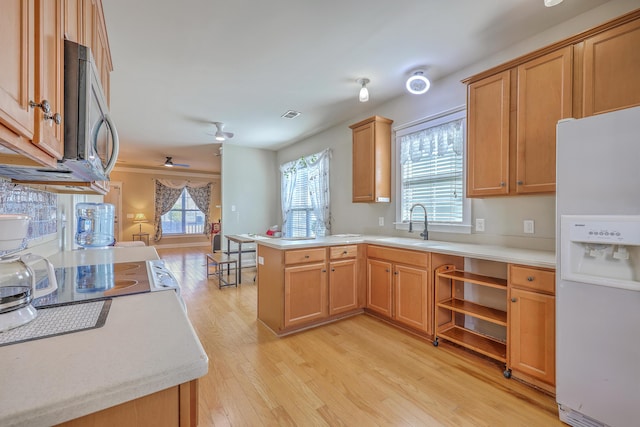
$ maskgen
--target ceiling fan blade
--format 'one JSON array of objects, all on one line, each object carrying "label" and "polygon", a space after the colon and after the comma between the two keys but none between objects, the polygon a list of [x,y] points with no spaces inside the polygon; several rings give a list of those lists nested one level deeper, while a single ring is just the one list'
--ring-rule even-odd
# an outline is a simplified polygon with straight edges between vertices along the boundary
[{"label": "ceiling fan blade", "polygon": [[226,138],[233,138],[234,134],[235,133],[229,132],[222,132]]}]

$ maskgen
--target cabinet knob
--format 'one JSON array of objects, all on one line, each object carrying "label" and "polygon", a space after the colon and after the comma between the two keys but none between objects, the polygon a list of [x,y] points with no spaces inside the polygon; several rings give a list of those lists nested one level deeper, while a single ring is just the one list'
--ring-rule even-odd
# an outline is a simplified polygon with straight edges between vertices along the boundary
[{"label": "cabinet knob", "polygon": [[386,269],[385,272],[387,272],[387,273],[391,271],[388,269]]},{"label": "cabinet knob", "polygon": [[517,303],[517,298],[513,297],[512,296],[511,301],[515,303],[516,301]]},{"label": "cabinet knob", "polygon": [[342,252],[343,255],[347,255],[348,253],[346,250]]},{"label": "cabinet knob", "polygon": [[396,271],[395,270],[394,275],[398,275],[398,272]]},{"label": "cabinet knob", "polygon": [[326,273],[327,271],[328,270],[324,269],[320,271],[323,273]]},{"label": "cabinet knob", "polygon": [[334,272],[335,272],[335,268],[332,268],[331,271]]},{"label": "cabinet knob", "polygon": [[519,180],[517,181],[517,185],[523,185],[523,181]]},{"label": "cabinet knob", "polygon": [[532,276],[528,276],[527,279],[527,281],[531,282],[534,281],[534,277]]},{"label": "cabinet knob", "polygon": [[506,183],[504,182],[500,182],[500,186],[503,187],[507,186],[506,185]]},{"label": "cabinet knob", "polygon": [[45,99],[40,102],[42,103],[37,103],[31,100],[29,102],[29,106],[32,108],[39,108],[43,111],[45,120],[51,120],[50,126],[54,124],[60,125],[62,121],[62,116],[58,113],[51,113],[51,107],[49,101]]}]

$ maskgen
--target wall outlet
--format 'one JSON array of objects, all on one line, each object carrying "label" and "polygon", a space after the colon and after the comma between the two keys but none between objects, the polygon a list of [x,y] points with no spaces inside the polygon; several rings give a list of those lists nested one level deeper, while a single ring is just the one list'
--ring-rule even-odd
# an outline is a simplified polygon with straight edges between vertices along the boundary
[{"label": "wall outlet", "polygon": [[475,224],[475,231],[478,232],[484,232],[485,230],[485,219],[483,219],[477,218]]},{"label": "wall outlet", "polygon": [[524,220],[523,223],[524,233],[529,234],[533,234],[534,232],[534,220]]},{"label": "wall outlet", "polygon": [[378,224],[380,226],[384,226],[384,217],[379,217]]}]

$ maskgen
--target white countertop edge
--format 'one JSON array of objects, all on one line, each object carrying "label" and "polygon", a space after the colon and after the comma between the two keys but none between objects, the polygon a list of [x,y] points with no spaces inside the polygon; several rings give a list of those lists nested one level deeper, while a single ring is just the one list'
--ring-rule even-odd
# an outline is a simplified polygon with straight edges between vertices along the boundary
[{"label": "white countertop edge", "polygon": [[[31,368],[21,372],[13,371],[3,375],[1,386],[6,388],[5,393],[12,389],[13,381],[27,381],[18,387],[19,396],[6,394],[9,399],[4,405],[0,401],[0,426],[48,426],[83,416],[202,377],[208,372],[208,357],[174,291],[162,291],[114,298],[105,327],[63,335],[0,348],[0,361],[4,353],[9,362],[19,360]],[[103,382],[91,377],[77,384],[79,374],[95,368],[110,369],[100,362],[116,359],[119,355],[128,362],[110,376],[112,380]],[[136,348],[111,348],[109,340],[130,321],[129,316],[134,322],[129,329],[134,334],[131,340],[141,343]],[[95,354],[72,352],[74,360],[46,362],[48,358],[42,358],[42,354],[54,354],[58,351],[72,351],[68,347],[93,348]],[[154,313],[165,313],[159,324],[171,324],[170,335],[158,335],[150,342],[139,339],[153,333],[158,321],[148,322],[143,319],[153,319]],[[159,351],[155,358],[157,364],[153,364],[154,354],[145,352],[143,345],[151,345]],[[53,370],[53,376],[44,377]],[[54,393],[60,387],[61,394]],[[78,372],[73,372],[75,365]]]},{"label": "white countertop edge", "polygon": [[524,265],[545,268],[556,269],[555,253],[551,251],[534,250],[469,243],[461,243],[441,241],[426,241],[410,238],[383,236],[364,236],[343,238],[331,236],[321,238],[300,240],[266,239],[255,240],[257,244],[266,246],[281,250],[298,249],[327,246],[337,246],[351,244],[373,244],[382,246],[465,257],[484,260]]},{"label": "white countertop edge", "polygon": [[30,427],[45,427],[71,420],[96,412],[142,397],[155,393],[201,377],[208,373],[208,361],[206,357],[194,363],[188,364],[178,370],[174,370],[170,375],[164,374],[149,378],[144,382],[134,382],[109,389],[111,390],[100,390],[93,393],[65,401],[60,401],[50,405],[39,408],[37,410],[19,414],[12,414],[9,424],[2,424],[7,427],[21,426]]}]

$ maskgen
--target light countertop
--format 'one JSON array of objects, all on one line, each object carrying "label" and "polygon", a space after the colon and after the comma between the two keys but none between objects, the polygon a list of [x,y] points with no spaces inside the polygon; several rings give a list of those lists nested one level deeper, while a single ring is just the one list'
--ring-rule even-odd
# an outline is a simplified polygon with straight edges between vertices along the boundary
[{"label": "light countertop", "polygon": [[[208,372],[208,359],[174,291],[161,291],[114,298],[104,327],[0,347],[0,426],[47,426],[85,415],[201,377]],[[148,247],[124,247],[119,248],[64,252],[49,258],[57,266],[68,266],[109,262],[138,261],[158,258],[155,249]]]},{"label": "light countertop", "polygon": [[412,238],[366,235],[344,234],[324,237],[318,237],[314,239],[295,239],[289,240],[281,238],[270,238],[259,236],[254,236],[256,243],[283,250],[296,249],[324,246],[334,246],[365,243],[429,252],[460,256],[470,258],[548,268],[556,268],[555,252],[478,244],[449,242],[429,240],[421,240]]}]

